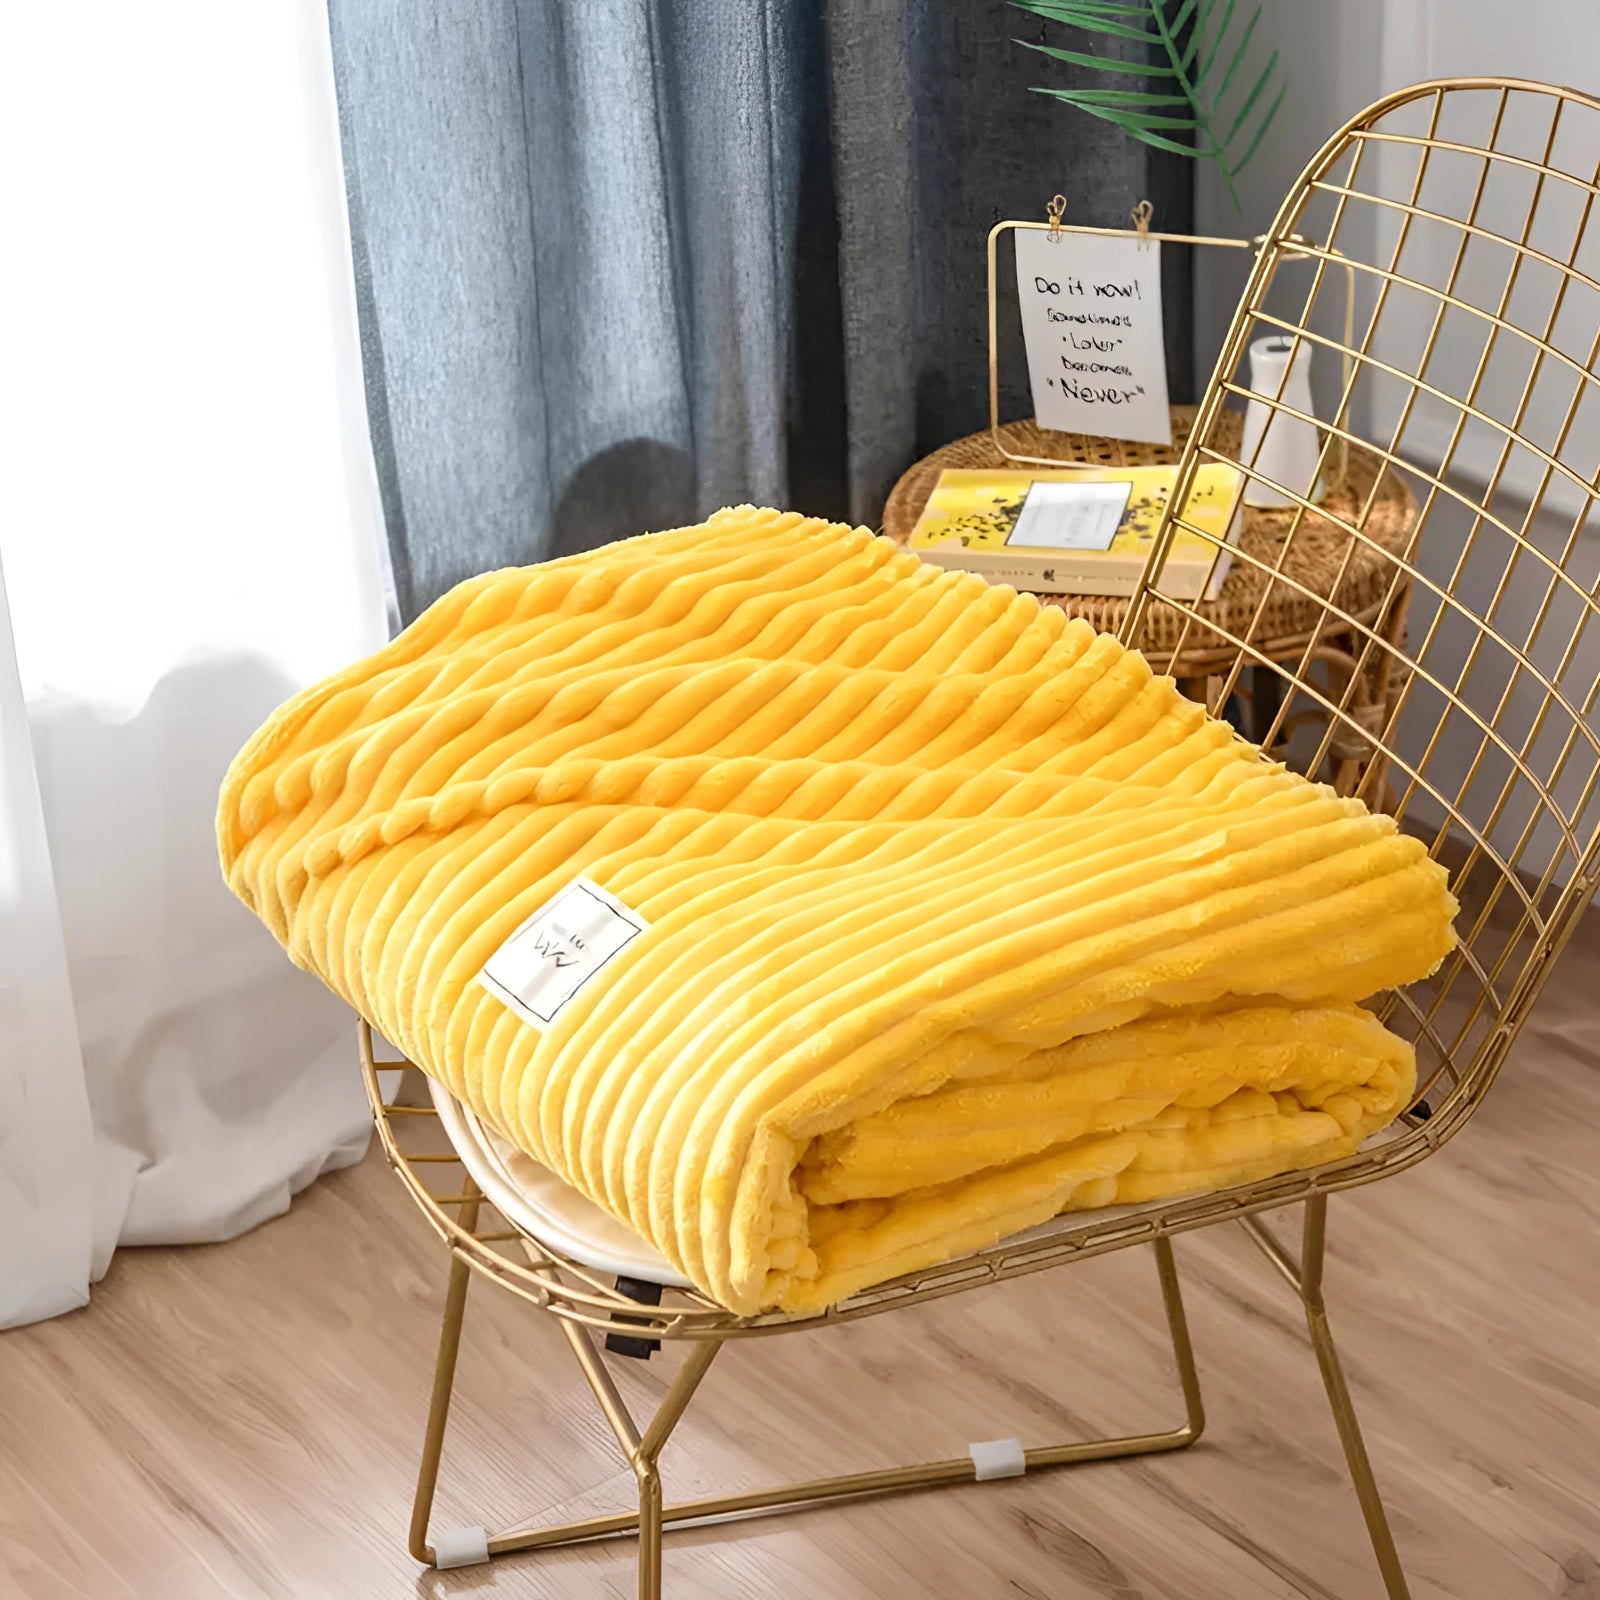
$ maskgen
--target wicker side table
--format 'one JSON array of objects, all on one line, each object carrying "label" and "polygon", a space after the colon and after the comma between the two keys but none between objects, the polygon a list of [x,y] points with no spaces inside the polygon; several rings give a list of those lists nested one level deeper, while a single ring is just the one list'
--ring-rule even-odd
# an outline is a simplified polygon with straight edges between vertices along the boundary
[{"label": "wicker side table", "polygon": [[[1335,688],[1341,689],[1360,668],[1360,636],[1327,630],[1322,602],[1331,598],[1358,623],[1403,644],[1411,580],[1384,552],[1404,555],[1416,522],[1416,502],[1407,484],[1373,455],[1351,451],[1344,485],[1326,500],[1329,511],[1354,523],[1370,497],[1365,528],[1382,550],[1355,542],[1333,522],[1308,516],[1292,541],[1280,581],[1251,562],[1236,561],[1216,599],[1198,602],[1197,610],[1217,629],[1191,628],[1180,659],[1173,659],[1184,618],[1159,605],[1147,613],[1140,647],[1157,670],[1172,673],[1192,698],[1214,700],[1222,672],[1237,658],[1237,638],[1294,673],[1307,653],[1327,664]],[[1195,407],[1172,407],[1173,443],[1169,448],[1046,431],[1030,420],[1001,427],[1005,444],[1013,453],[1114,466],[1175,464],[1196,418]],[[915,463],[897,482],[883,510],[883,534],[905,544],[943,469],[1004,469],[1011,466],[985,431],[954,441]],[[1246,507],[1239,546],[1271,567],[1279,560],[1293,513]],[[1352,701],[1355,719],[1379,733],[1403,686],[1386,668],[1364,673]],[[1107,632],[1118,633],[1128,614],[1126,598],[1069,594],[1041,596],[1042,601]],[[1344,732],[1330,741],[1331,779],[1342,792],[1352,792],[1365,774],[1368,748],[1362,739]],[[1250,735],[1263,744],[1279,713],[1279,676],[1257,667],[1250,690]],[[1224,413],[1214,447],[1237,455],[1241,422],[1238,413]],[[1272,744],[1285,745],[1297,726],[1320,716],[1316,706],[1304,706],[1284,717]]]}]

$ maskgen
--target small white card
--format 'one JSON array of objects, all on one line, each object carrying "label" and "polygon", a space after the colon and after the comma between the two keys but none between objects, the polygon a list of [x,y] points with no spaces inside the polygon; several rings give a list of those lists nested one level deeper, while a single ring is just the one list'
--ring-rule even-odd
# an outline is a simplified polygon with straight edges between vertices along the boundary
[{"label": "small white card", "polygon": [[1007,545],[1057,549],[1109,550],[1126,514],[1132,492],[1132,482],[1073,482],[1037,481],[1030,488],[1016,523],[1005,541]]},{"label": "small white card", "polygon": [[586,981],[598,973],[649,926],[639,915],[592,881],[581,877],[572,881],[522,924],[488,960],[477,977],[480,984],[528,1022],[541,1029],[552,1024]]},{"label": "small white card", "polygon": [[1019,297],[1036,420],[1048,429],[1168,445],[1172,442],[1163,328],[1159,240],[1063,233],[1053,241],[1045,230],[1021,229],[1014,232]]}]

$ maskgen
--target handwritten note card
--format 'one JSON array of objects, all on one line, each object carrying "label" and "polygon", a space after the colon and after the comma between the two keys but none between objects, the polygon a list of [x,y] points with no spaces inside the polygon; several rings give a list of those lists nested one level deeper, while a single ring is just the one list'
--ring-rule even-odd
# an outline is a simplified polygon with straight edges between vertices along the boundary
[{"label": "handwritten note card", "polygon": [[1160,286],[1160,241],[1064,233],[1053,241],[1044,230],[1020,229],[1014,233],[1020,304],[1036,419],[1043,428],[1170,445],[1171,437]]}]

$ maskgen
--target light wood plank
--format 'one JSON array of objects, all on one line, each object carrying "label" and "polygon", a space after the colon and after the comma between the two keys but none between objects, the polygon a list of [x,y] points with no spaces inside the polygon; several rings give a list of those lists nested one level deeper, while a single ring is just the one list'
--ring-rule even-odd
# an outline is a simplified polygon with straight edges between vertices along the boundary
[{"label": "light wood plank", "polygon": [[[0,1594],[28,1600],[264,1600],[383,1596],[629,1597],[633,1550],[626,1542],[442,1574],[420,1572],[402,1548],[446,1269],[442,1252],[377,1156],[309,1190],[286,1217],[224,1247],[123,1251],[87,1310],[0,1337]],[[1504,1077],[1467,1133],[1416,1171],[1332,1202],[1329,1290],[1341,1347],[1418,1600],[1600,1597],[1600,1017],[1593,998],[1600,948],[1591,925],[1563,961]],[[1193,1452],[667,1536],[667,1591],[674,1596],[941,1600],[1373,1600],[1381,1594],[1295,1305],[1241,1233],[1229,1228],[1178,1242],[1212,1426]],[[1179,1415],[1149,1253],[1130,1252],[851,1327],[726,1350],[663,1460],[670,1491],[681,1496],[963,1450],[968,1440],[1018,1434],[1029,1442],[1167,1424]],[[625,1505],[631,1485],[552,1324],[518,1301],[476,1284],[438,1511],[446,1523],[552,1519]],[[648,1364],[618,1362],[628,1397],[647,1407],[677,1358],[671,1351]]]}]

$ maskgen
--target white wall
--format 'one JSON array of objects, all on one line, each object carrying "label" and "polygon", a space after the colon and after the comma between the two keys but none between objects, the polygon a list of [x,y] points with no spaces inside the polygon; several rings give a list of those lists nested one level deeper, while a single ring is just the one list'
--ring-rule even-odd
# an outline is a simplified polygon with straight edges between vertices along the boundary
[{"label": "white wall", "polygon": [[[1592,0],[1352,0],[1317,6],[1305,0],[1264,0],[1260,49],[1279,48],[1290,88],[1270,137],[1239,181],[1244,214],[1236,211],[1210,165],[1200,163],[1197,214],[1199,231],[1250,236],[1264,231],[1302,167],[1341,124],[1381,96],[1420,80],[1457,76],[1512,76],[1600,93],[1600,6]],[[1448,480],[1472,498],[1502,465],[1505,488],[1489,509],[1512,529],[1520,526],[1530,498],[1542,493],[1542,509],[1529,531],[1550,557],[1559,558],[1588,502],[1575,486],[1549,477],[1539,456],[1521,451],[1502,461],[1500,434],[1471,424],[1454,442],[1460,412],[1424,398],[1400,434],[1400,453],[1430,469],[1449,453]],[[1535,635],[1528,654],[1543,671],[1554,672],[1581,611],[1566,595],[1539,621],[1551,573],[1533,557],[1512,561],[1513,541],[1482,528],[1457,586],[1464,599],[1520,644]],[[1581,381],[1572,367],[1533,365],[1534,346],[1505,338],[1484,365],[1475,403],[1489,416],[1509,420],[1523,405],[1523,431],[1550,450]],[[1461,697],[1482,715],[1498,714],[1515,747],[1530,739],[1528,762],[1544,777],[1559,754],[1546,731],[1533,738],[1544,690],[1526,671],[1512,680],[1510,658],[1487,651],[1474,661],[1462,682]],[[1444,722],[1427,774],[1449,796],[1468,774],[1482,734],[1436,695],[1425,707],[1420,695],[1400,741],[1415,760]],[[1249,259],[1202,251],[1197,278],[1198,367],[1209,372],[1242,286]],[[1441,322],[1427,377],[1445,392],[1465,394],[1479,366],[1490,323],[1450,309]],[[1401,372],[1415,372],[1440,302],[1396,291],[1384,312],[1373,350]],[[1465,215],[1484,167],[1479,158],[1447,153],[1432,158],[1417,203],[1447,216]],[[1477,215],[1487,228],[1520,234],[1534,191],[1530,172],[1496,162]],[[1417,558],[1425,573],[1449,581],[1472,528],[1471,514],[1441,496]],[[1554,182],[1543,191],[1531,243],[1564,260],[1582,223],[1582,190]],[[1512,254],[1499,244],[1471,240],[1455,283],[1462,299],[1492,309],[1504,290]],[[1400,270],[1442,284],[1461,244],[1461,232],[1423,221],[1407,235]],[[1348,253],[1383,264],[1393,247],[1401,212],[1351,205],[1338,242]],[[1600,168],[1600,114],[1575,107],[1560,120],[1554,160],[1566,170],[1587,175]],[[1600,334],[1600,295],[1580,286],[1561,302],[1552,340],[1579,357]],[[1540,267],[1518,275],[1507,307],[1510,320],[1538,329],[1554,308],[1558,272]],[[1381,379],[1359,392],[1350,425],[1372,438],[1390,438],[1406,384]],[[1549,136],[1551,102],[1514,104],[1502,125],[1499,147],[1537,158]],[[1581,404],[1560,453],[1584,478],[1600,470],[1599,393]],[[1403,200],[1416,173],[1415,147],[1384,146],[1357,186]],[[1486,94],[1449,102],[1439,133],[1472,145],[1486,134],[1496,97]],[[1473,626],[1446,617],[1428,662],[1449,683],[1469,663]],[[1561,684],[1576,701],[1600,669],[1600,623],[1591,622],[1581,633]],[[1600,526],[1590,522],[1564,557],[1573,579],[1592,592],[1600,566]],[[1485,824],[1511,763],[1493,751],[1464,810]],[[1556,784],[1559,799],[1575,805],[1593,768],[1582,740]],[[1341,374],[1326,353],[1312,358],[1320,410],[1329,415]],[[1600,211],[1591,213],[1577,266],[1600,280]],[[1525,812],[1502,816],[1491,834],[1499,849],[1513,850],[1528,818]],[[1419,585],[1410,623],[1414,647],[1438,608]],[[1522,862],[1541,871],[1556,834],[1545,828]],[[1355,297],[1358,341],[1374,302],[1374,279]],[[1301,267],[1287,268],[1276,291],[1287,296]],[[1583,820],[1592,828],[1600,801],[1591,797]],[[1586,723],[1600,732],[1600,710],[1590,707]]]},{"label": "white wall", "polygon": [[[1254,46],[1256,60],[1277,48],[1289,88],[1268,136],[1245,171],[1235,181],[1243,211],[1236,210],[1213,164],[1197,162],[1197,232],[1251,238],[1268,228],[1287,189],[1322,143],[1338,127],[1388,89],[1423,76],[1414,36],[1422,25],[1416,18],[1430,9],[1425,0],[1339,0],[1330,4],[1312,4],[1305,0],[1265,0]],[[1247,275],[1248,262],[1241,252],[1200,251],[1197,258],[1197,372],[1209,374]]]},{"label": "white wall", "polygon": [[[1290,85],[1269,137],[1236,183],[1244,211],[1237,211],[1210,163],[1198,163],[1197,223],[1200,233],[1256,235],[1268,226],[1284,193],[1311,156],[1340,125],[1382,95],[1411,83],[1442,76],[1491,75],[1524,77],[1600,94],[1600,6],[1593,0],[1341,0],[1319,5],[1306,0],[1265,0],[1256,45],[1259,60],[1276,47]],[[1197,294],[1198,369],[1209,372],[1243,283],[1243,266],[1203,252],[1205,279]]]}]

